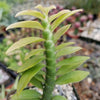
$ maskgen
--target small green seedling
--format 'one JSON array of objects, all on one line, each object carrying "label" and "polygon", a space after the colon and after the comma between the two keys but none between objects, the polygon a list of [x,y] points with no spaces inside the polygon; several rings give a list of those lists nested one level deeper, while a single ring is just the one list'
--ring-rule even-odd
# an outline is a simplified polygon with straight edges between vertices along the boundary
[{"label": "small green seedling", "polygon": [[[18,68],[14,69],[19,73],[21,73],[21,75],[20,79],[18,83],[17,90],[16,95],[15,93],[12,97],[12,100],[64,100],[68,99],[62,96],[56,96],[52,94],[53,91],[56,84],[61,85],[65,84],[78,82],[84,79],[89,73],[84,71],[78,71],[80,70],[75,71],[76,68],[78,67],[90,57],[80,56],[74,56],[63,60],[58,62],[56,62],[57,59],[62,56],[71,54],[81,49],[82,48],[78,47],[69,46],[74,43],[73,42],[63,43],[57,46],[55,46],[56,43],[59,38],[69,29],[71,25],[67,25],[60,28],[54,35],[54,31],[65,19],[78,12],[82,10],[81,9],[72,11],[68,10],[63,10],[54,15],[48,16],[49,11],[56,8],[55,6],[45,7],[39,5],[34,8],[39,10],[27,10],[19,12],[16,16],[16,17],[24,15],[29,15],[34,16],[40,19],[41,20],[41,24],[37,21],[26,21],[18,22],[7,27],[7,31],[8,29],[17,28],[23,28],[21,27],[28,28],[33,28],[38,29],[42,31],[43,38],[37,37],[28,37],[21,39],[15,43],[8,49],[6,53],[8,54],[15,50],[32,43],[43,42],[44,44],[44,48],[38,49],[33,49],[26,57],[25,55],[25,60],[22,66]],[[30,89],[24,90],[28,83],[32,83],[35,86],[39,88],[43,91],[43,94],[40,94],[38,91]],[[43,67],[45,67],[46,71],[47,72],[42,71]]]}]

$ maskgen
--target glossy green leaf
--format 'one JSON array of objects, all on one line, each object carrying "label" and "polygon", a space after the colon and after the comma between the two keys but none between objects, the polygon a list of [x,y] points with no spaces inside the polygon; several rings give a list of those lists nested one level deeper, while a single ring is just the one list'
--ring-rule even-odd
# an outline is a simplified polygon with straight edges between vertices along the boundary
[{"label": "glossy green leaf", "polygon": [[37,65],[34,66],[36,67],[31,68],[23,73],[19,81],[17,89],[17,94],[20,94],[21,92],[27,85],[34,76],[45,66],[41,64],[37,64]]},{"label": "glossy green leaf", "polygon": [[89,57],[85,57],[77,56],[76,57],[72,57],[70,58],[57,63],[57,65],[60,64],[58,65],[62,65],[62,67],[58,69],[56,76],[57,75],[63,75],[77,68],[82,64],[84,63],[82,62],[85,62],[88,58],[89,60]]},{"label": "glossy green leaf", "polygon": [[52,100],[68,100],[63,96],[57,95],[53,97]]},{"label": "glossy green leaf", "polygon": [[64,14],[70,12],[70,10],[62,10],[56,14],[50,16],[49,18],[49,22],[51,22],[55,19]]},{"label": "glossy green leaf", "polygon": [[28,37],[26,38],[20,39],[20,40],[16,42],[7,50],[6,54],[8,54],[13,51],[20,48],[29,44],[38,42],[42,41],[46,41],[44,39],[37,37]]},{"label": "glossy green leaf", "polygon": [[43,7],[43,6],[39,4],[39,6],[38,4],[35,8],[39,9],[41,11],[45,14],[48,15],[48,12],[51,10],[57,8],[53,5],[52,5],[49,7]]},{"label": "glossy green leaf", "polygon": [[44,18],[43,14],[38,11],[32,10],[23,10],[25,11],[18,12],[15,17],[22,16],[23,15],[27,15],[34,16],[38,18],[43,20]]},{"label": "glossy green leaf", "polygon": [[89,72],[83,71],[74,71],[70,72],[66,74],[61,76],[56,80],[56,84],[63,85],[64,84],[75,83],[80,81],[87,77],[89,74]]},{"label": "glossy green leaf", "polygon": [[11,100],[40,100],[41,96],[42,95],[35,90],[25,90],[23,91],[22,91],[20,95],[18,95],[16,94],[11,97]]},{"label": "glossy green leaf", "polygon": [[69,29],[71,25],[67,25],[65,26],[64,26],[57,31],[54,35],[54,43],[56,43],[59,38]]},{"label": "glossy green leaf", "polygon": [[36,67],[34,66],[46,58],[43,56],[36,56],[32,58],[27,60],[18,70],[18,72],[22,72],[29,69],[33,67]]},{"label": "glossy green leaf", "polygon": [[25,60],[30,58],[31,57],[35,55],[43,54],[45,50],[46,49],[35,49],[33,50],[29,53],[29,54],[25,56]]},{"label": "glossy green leaf", "polygon": [[32,85],[37,87],[41,89],[43,89],[42,83],[39,81],[34,77],[33,77],[30,82],[31,84],[32,82]]},{"label": "glossy green leaf", "polygon": [[68,43],[63,43],[59,45],[56,47],[56,51],[64,48],[70,45],[75,44],[74,42],[66,42]]},{"label": "glossy green leaf", "polygon": [[6,30],[16,28],[33,28],[43,30],[43,27],[39,22],[35,21],[21,21],[23,22],[19,22],[12,24],[6,28]]},{"label": "glossy green leaf", "polygon": [[54,21],[51,26],[52,30],[53,32],[55,28],[61,24],[59,23],[62,23],[65,19],[78,12],[82,11],[82,9],[78,9],[80,10],[74,10],[68,13],[64,14]]},{"label": "glossy green leaf", "polygon": [[68,58],[61,61],[56,64],[56,67],[67,65],[66,66],[77,64],[81,65],[79,64],[81,64],[87,60],[89,59],[89,57],[83,56],[75,56]]},{"label": "glossy green leaf", "polygon": [[71,47],[67,47],[62,49],[58,51],[57,50],[56,57],[58,57],[71,54],[76,52],[77,51],[78,51],[82,48],[80,47],[75,47],[69,46]]}]

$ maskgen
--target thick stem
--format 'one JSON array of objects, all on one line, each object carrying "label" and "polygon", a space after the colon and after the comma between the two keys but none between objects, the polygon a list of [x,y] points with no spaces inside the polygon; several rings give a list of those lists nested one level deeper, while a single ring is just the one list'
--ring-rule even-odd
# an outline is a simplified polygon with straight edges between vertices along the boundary
[{"label": "thick stem", "polygon": [[46,51],[45,50],[46,62],[46,78],[45,85],[43,91],[43,95],[42,100],[51,100],[52,96],[52,93],[54,89],[55,85],[55,81],[56,67],[55,68],[56,63],[55,50],[55,48],[53,40],[53,33],[52,33],[50,25],[48,21],[48,19],[46,16],[44,23],[43,21],[43,25],[45,29],[43,33],[43,36],[45,39],[46,40],[44,44]]}]

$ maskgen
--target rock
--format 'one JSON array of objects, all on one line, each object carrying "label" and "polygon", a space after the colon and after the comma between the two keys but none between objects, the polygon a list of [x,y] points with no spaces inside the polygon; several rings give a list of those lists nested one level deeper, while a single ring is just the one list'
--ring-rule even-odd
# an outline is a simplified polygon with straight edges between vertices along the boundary
[{"label": "rock", "polygon": [[[73,90],[72,86],[71,86],[67,84],[68,85],[56,85],[54,90],[53,93],[55,95],[60,95],[65,97],[69,100],[77,100],[77,99],[73,91]],[[38,91],[42,94],[43,94],[41,90],[37,88],[33,88]]]}]

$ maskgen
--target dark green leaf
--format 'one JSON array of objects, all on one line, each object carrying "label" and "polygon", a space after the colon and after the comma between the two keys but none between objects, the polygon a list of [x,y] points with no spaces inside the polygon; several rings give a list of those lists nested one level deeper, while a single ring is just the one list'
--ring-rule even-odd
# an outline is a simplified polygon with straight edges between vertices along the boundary
[{"label": "dark green leaf", "polygon": [[41,89],[43,89],[42,83],[39,81],[34,77],[33,77],[30,82],[31,84],[32,82],[32,85],[37,87]]},{"label": "dark green leaf", "polygon": [[43,82],[45,81],[42,74],[38,74],[38,72],[35,76],[35,77],[38,81]]}]

